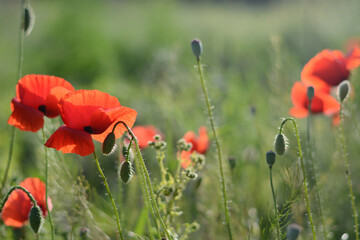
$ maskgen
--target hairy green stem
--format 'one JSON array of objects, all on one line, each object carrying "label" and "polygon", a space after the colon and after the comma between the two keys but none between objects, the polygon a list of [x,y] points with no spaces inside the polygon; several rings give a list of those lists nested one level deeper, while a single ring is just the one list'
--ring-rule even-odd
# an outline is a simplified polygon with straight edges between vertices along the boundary
[{"label": "hairy green stem", "polygon": [[309,99],[308,111],[307,124],[307,136],[308,154],[312,173],[314,174],[313,177],[315,188],[315,192],[316,196],[315,196],[319,210],[319,214],[321,223],[323,228],[324,240],[327,240],[327,232],[324,218],[322,210],[321,200],[319,192],[316,170],[314,160],[313,161],[312,149],[310,129],[311,123],[311,109],[312,99]]},{"label": "hairy green stem", "polygon": [[114,199],[112,195],[106,178],[100,166],[100,164],[96,154],[95,151],[93,153],[96,163],[98,170],[102,178],[106,189],[109,196],[110,197],[113,208],[116,218],[117,225],[121,240],[124,240],[123,234],[121,228],[120,220],[116,205]]},{"label": "hairy green stem", "polygon": [[[47,152],[47,148],[44,144],[45,162],[45,198],[46,206],[51,229],[52,240],[54,240],[55,236],[54,230],[54,226],[51,213],[48,204],[48,170],[49,166]],[[43,140],[45,145],[46,139],[45,132],[43,126],[42,130]]]},{"label": "hairy green stem", "polygon": [[301,147],[299,134],[298,129],[296,123],[294,119],[290,117],[289,117],[282,121],[279,131],[279,134],[281,134],[283,126],[287,121],[291,121],[293,124],[297,140],[299,155],[302,170],[304,179],[303,178],[304,191],[307,208],[307,212],[308,214],[309,220],[311,227],[313,236],[313,240],[314,240],[318,239],[316,237],[315,228],[313,222],[310,206],[308,194],[307,182],[307,178],[304,164],[303,160],[303,156]]},{"label": "hairy green stem", "polygon": [[[18,57],[18,80],[21,78],[22,74],[23,52],[24,42],[24,38],[25,14],[26,0],[21,0],[20,11],[20,21],[19,36]],[[12,158],[14,142],[15,142],[15,134],[16,130],[14,126],[13,125],[11,134],[9,152],[8,159],[5,171],[4,176],[0,190],[0,197],[2,196],[2,192],[5,186],[7,179],[8,173],[10,166]]]},{"label": "hairy green stem", "polygon": [[356,240],[360,240],[359,239],[358,220],[357,217],[358,216],[356,208],[351,179],[350,172],[350,166],[348,160],[347,145],[346,145],[344,133],[343,128],[343,119],[342,112],[343,104],[341,101],[340,106],[340,131],[341,141],[343,152],[344,165],[345,169],[345,173],[348,184],[351,202],[354,220],[354,229],[356,236]]},{"label": "hairy green stem", "polygon": [[37,202],[36,201],[32,195],[28,190],[21,186],[15,186],[11,188],[10,189],[7,193],[0,206],[0,214],[2,211],[4,206],[10,195],[14,190],[19,189],[26,193],[28,197],[29,197],[32,202],[34,206],[37,206]]},{"label": "hairy green stem", "polygon": [[274,205],[275,215],[277,231],[277,236],[278,240],[281,240],[281,232],[280,225],[278,217],[278,212],[277,208],[276,197],[273,185],[272,172],[272,167],[269,167],[270,175],[270,183],[273,197]]},{"label": "hairy green stem", "polygon": [[222,191],[222,197],[225,215],[226,224],[229,237],[230,240],[232,240],[232,234],[230,220],[228,207],[228,203],[226,191],[226,184],[224,174],[222,156],[219,139],[217,135],[216,129],[215,126],[215,121],[213,116],[211,104],[208,95],[205,83],[201,65],[200,58],[197,58],[197,64],[200,77],[201,84],[205,99],[206,105],[208,112],[210,123],[214,138],[218,156],[218,160],[220,176],[220,180]]}]

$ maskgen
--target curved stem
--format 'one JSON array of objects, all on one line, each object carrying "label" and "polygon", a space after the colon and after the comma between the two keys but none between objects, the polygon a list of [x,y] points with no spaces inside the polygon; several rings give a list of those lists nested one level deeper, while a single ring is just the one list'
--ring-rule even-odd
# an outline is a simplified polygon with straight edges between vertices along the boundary
[{"label": "curved stem", "polygon": [[222,154],[221,152],[220,143],[217,134],[215,126],[215,121],[213,115],[211,106],[204,80],[201,63],[200,62],[200,58],[197,59],[197,64],[201,82],[202,89],[204,94],[206,105],[208,112],[210,123],[215,141],[215,143],[217,151],[219,168],[220,176],[220,180],[222,191],[222,197],[224,208],[226,224],[229,237],[230,240],[232,240],[232,233],[231,229],[229,213],[228,208],[228,204],[226,190],[226,185],[223,168]]},{"label": "curved stem", "polygon": [[301,162],[301,166],[304,178],[303,183],[304,187],[304,191],[307,208],[307,212],[309,217],[309,221],[311,226],[313,237],[314,240],[318,239],[316,237],[315,228],[313,222],[310,206],[308,194],[307,183],[307,179],[304,165],[303,161],[303,157],[298,130],[296,123],[294,119],[290,117],[289,117],[284,120],[283,121],[280,126],[279,133],[281,134],[283,126],[287,121],[291,121],[293,123],[294,129],[296,135],[298,147],[300,162]]},{"label": "curved stem", "polygon": [[116,205],[114,199],[112,195],[106,178],[101,168],[96,154],[95,151],[93,153],[96,163],[98,170],[102,178],[106,189],[109,196],[110,197],[113,208],[116,218],[117,225],[121,240],[124,240],[123,234],[121,228],[120,220]]},{"label": "curved stem", "polygon": [[[54,226],[51,213],[48,204],[48,170],[49,166],[47,154],[47,148],[44,144],[45,162],[45,186],[46,188],[45,193],[46,209],[47,207],[48,216],[50,224],[51,230],[52,240],[54,240],[55,236],[54,230]],[[44,128],[43,126],[42,131],[43,139],[45,145],[46,140]]]},{"label": "curved stem", "polygon": [[269,167],[270,175],[270,181],[273,198],[274,204],[275,215],[277,231],[277,236],[278,240],[281,240],[281,234],[280,225],[278,217],[278,212],[277,208],[276,197],[273,185],[272,174],[272,167]]},{"label": "curved stem", "polygon": [[36,201],[32,195],[28,190],[23,187],[19,186],[15,186],[11,188],[10,189],[3,200],[0,206],[0,214],[2,211],[4,206],[10,195],[14,190],[19,189],[26,193],[28,197],[29,197],[32,202],[34,206],[37,206],[37,202]]},{"label": "curved stem", "polygon": [[356,236],[356,240],[360,240],[359,239],[358,220],[357,217],[358,216],[356,208],[351,179],[350,172],[350,166],[348,161],[348,157],[347,148],[344,135],[343,126],[343,122],[342,111],[343,105],[341,101],[340,106],[340,131],[341,141],[343,152],[344,163],[346,179],[347,179],[349,189],[351,202],[354,220],[354,228]]}]

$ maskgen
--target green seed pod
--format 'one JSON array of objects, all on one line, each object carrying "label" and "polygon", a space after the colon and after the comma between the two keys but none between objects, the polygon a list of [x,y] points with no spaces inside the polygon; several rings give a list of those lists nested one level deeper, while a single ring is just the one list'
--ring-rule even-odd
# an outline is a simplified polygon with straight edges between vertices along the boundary
[{"label": "green seed pod", "polygon": [[35,15],[31,7],[29,6],[28,5],[25,9],[24,16],[24,22],[23,29],[26,35],[28,36],[31,32],[33,28],[35,20]]},{"label": "green seed pod", "polygon": [[191,45],[193,53],[197,59],[198,60],[199,60],[202,53],[202,44],[200,40],[198,39],[194,39],[191,43]]},{"label": "green seed pod", "polygon": [[131,179],[133,175],[132,165],[130,161],[124,161],[121,166],[119,172],[120,177],[123,183],[127,184]]},{"label": "green seed pod", "polygon": [[44,221],[43,219],[42,212],[39,206],[35,205],[37,206],[33,206],[30,211],[29,218],[30,223],[31,227],[35,233],[38,233],[41,228]]},{"label": "green seed pod", "polygon": [[311,100],[314,96],[315,91],[313,87],[311,86],[310,85],[307,89],[307,97]]},{"label": "green seed pod", "polygon": [[338,87],[337,91],[339,100],[341,101],[339,102],[343,102],[346,99],[349,94],[350,90],[350,84],[348,80],[344,80],[346,81],[341,82]]},{"label": "green seed pod", "polygon": [[276,154],[280,156],[284,155],[287,150],[288,146],[288,141],[285,135],[283,134],[278,134],[275,138],[274,146]]},{"label": "green seed pod", "polygon": [[106,137],[103,143],[102,147],[102,151],[104,155],[108,155],[112,153],[115,148],[115,136],[114,132],[110,132]]},{"label": "green seed pod", "polygon": [[266,158],[267,164],[269,165],[269,169],[270,167],[271,169],[274,164],[276,159],[276,154],[272,151],[268,151],[266,154]]}]

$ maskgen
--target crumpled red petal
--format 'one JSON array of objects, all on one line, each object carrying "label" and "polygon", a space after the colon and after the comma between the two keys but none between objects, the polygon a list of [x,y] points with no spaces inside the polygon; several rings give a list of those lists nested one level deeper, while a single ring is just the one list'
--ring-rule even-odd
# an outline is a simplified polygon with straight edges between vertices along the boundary
[{"label": "crumpled red petal", "polygon": [[203,126],[199,128],[199,136],[197,144],[197,148],[196,151],[201,154],[205,154],[207,151],[209,147],[209,140],[207,132],[207,128]]},{"label": "crumpled red petal", "polygon": [[57,116],[60,114],[60,110],[58,106],[58,104],[61,98],[68,93],[71,92],[69,89],[62,87],[56,87],[52,88],[47,96],[46,101],[46,116],[52,118]]}]

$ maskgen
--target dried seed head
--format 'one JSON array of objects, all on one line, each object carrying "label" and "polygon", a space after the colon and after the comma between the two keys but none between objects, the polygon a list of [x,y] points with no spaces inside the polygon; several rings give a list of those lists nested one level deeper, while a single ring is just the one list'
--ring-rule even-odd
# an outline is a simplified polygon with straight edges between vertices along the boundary
[{"label": "dried seed head", "polygon": [[276,154],[280,156],[284,155],[287,150],[288,146],[288,141],[285,135],[283,134],[277,134],[275,138],[274,146]]},{"label": "dried seed head", "polygon": [[199,60],[202,53],[202,44],[200,40],[198,39],[194,39],[191,43],[191,45],[193,53],[197,59],[198,60]]},{"label": "dried seed head", "polygon": [[39,206],[36,205],[31,208],[29,216],[29,220],[32,230],[36,233],[38,233],[41,228],[44,221],[43,219],[42,212]]},{"label": "dried seed head", "polygon": [[310,85],[307,89],[307,97],[311,100],[314,96],[315,91],[313,87],[311,86]]},{"label": "dried seed head", "polygon": [[267,164],[269,165],[269,169],[270,167],[271,169],[274,164],[276,159],[276,155],[275,152],[271,151],[268,151],[266,154],[266,158]]},{"label": "dried seed head", "polygon": [[115,148],[115,136],[114,132],[110,132],[106,137],[103,143],[102,147],[102,151],[104,155],[108,155],[112,153]]},{"label": "dried seed head", "polygon": [[131,162],[129,161],[124,161],[121,165],[120,167],[119,174],[120,177],[124,184],[128,183],[130,181],[133,175],[133,171]]},{"label": "dried seed head", "polygon": [[339,100],[341,101],[339,102],[343,102],[346,99],[349,94],[350,90],[350,84],[348,80],[344,80],[346,81],[341,82],[338,87],[337,91]]}]

